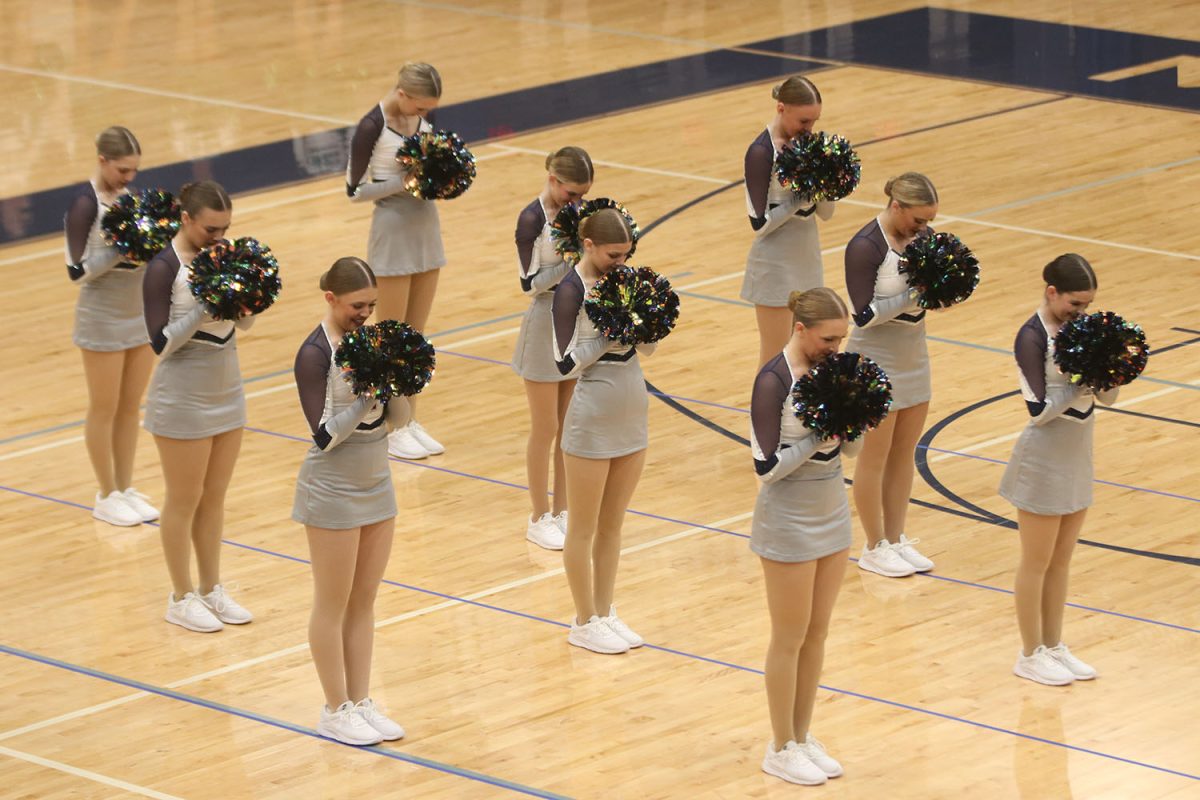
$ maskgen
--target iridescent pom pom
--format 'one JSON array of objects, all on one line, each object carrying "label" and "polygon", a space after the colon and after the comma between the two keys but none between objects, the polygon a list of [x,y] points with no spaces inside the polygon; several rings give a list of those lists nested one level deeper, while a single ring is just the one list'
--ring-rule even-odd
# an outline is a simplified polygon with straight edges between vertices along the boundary
[{"label": "iridescent pom pom", "polygon": [[860,158],[845,138],[832,134],[808,132],[789,141],[779,152],[773,165],[780,184],[798,196],[815,202],[840,200],[853,192],[861,180]]},{"label": "iridescent pom pom", "polygon": [[603,276],[587,293],[584,300],[584,309],[589,319],[605,338],[626,345],[645,344],[659,341],[672,332],[679,315],[679,299],[668,280],[647,267],[616,266]]},{"label": "iridescent pom pom", "polygon": [[592,214],[605,209],[615,209],[624,216],[631,230],[632,244],[628,255],[632,256],[635,251],[640,232],[636,221],[622,204],[608,198],[599,198],[592,200],[585,200],[563,206],[553,220],[550,227],[550,237],[557,253],[569,264],[577,264],[582,255],[583,243],[579,231],[582,221]]},{"label": "iridescent pom pom", "polygon": [[106,242],[116,248],[127,261],[138,264],[148,263],[155,255],[167,247],[180,228],[181,212],[179,204],[171,193],[158,189],[147,189],[119,196],[102,218],[101,227]]},{"label": "iridescent pom pom", "polygon": [[792,389],[792,402],[795,415],[821,439],[838,438],[844,441],[854,441],[866,431],[879,425],[889,412],[892,399],[892,387],[886,374],[875,362],[857,353],[834,353],[816,364],[795,382]]},{"label": "iridescent pom pom", "polygon": [[365,395],[385,400],[397,395],[411,396],[420,392],[432,378],[435,367],[435,352],[431,343],[420,333],[406,323],[393,320],[383,320],[375,324],[363,326],[344,335],[334,357],[335,363],[341,368],[343,379],[347,381],[356,395]]},{"label": "iridescent pom pom", "polygon": [[268,246],[251,237],[241,237],[232,242],[222,240],[201,250],[191,264],[190,286],[193,296],[207,307],[210,314],[218,320],[234,320],[264,311],[274,303],[281,289],[278,263]]},{"label": "iridescent pom pom", "polygon": [[1146,367],[1150,353],[1144,332],[1140,326],[1126,321],[1115,313],[1106,311],[1079,316],[1062,325],[1054,339],[1054,360],[1061,372],[1070,376],[1070,382],[1090,387],[1097,392],[1128,384],[1139,376]]},{"label": "iridescent pom pom", "polygon": [[407,173],[405,189],[415,197],[428,200],[456,198],[467,190],[476,176],[475,157],[455,133],[448,131],[441,130],[432,132],[422,132],[404,138],[404,142],[397,152],[396,160]]},{"label": "iridescent pom pom", "polygon": [[980,280],[980,272],[977,259],[968,247],[952,234],[940,232],[926,236],[919,236],[907,246],[901,258],[899,272],[906,276],[909,286],[919,292],[918,303],[922,308],[931,309],[948,307],[966,300],[973,292]]}]

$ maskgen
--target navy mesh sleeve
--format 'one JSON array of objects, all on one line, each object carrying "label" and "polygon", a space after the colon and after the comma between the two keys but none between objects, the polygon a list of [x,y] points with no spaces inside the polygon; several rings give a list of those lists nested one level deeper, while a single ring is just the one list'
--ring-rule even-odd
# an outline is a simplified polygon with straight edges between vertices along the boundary
[{"label": "navy mesh sleeve", "polygon": [[[318,335],[324,340],[323,331],[319,329],[306,339],[297,353],[294,365],[294,375],[302,409],[310,430],[318,446],[324,447],[319,437],[326,396],[326,385],[330,361],[330,353],[315,339]],[[328,434],[325,438],[328,444]]]},{"label": "navy mesh sleeve", "polygon": [[518,219],[515,235],[515,240],[521,269],[522,277],[528,277],[537,270],[530,271],[534,256],[534,246],[545,225],[544,217],[534,203],[524,209]]},{"label": "navy mesh sleeve", "polygon": [[161,354],[168,342],[164,330],[169,320],[172,290],[177,268],[172,267],[160,254],[149,262],[143,280],[143,303],[144,315],[151,345],[156,354]]},{"label": "navy mesh sleeve", "polygon": [[882,246],[872,237],[860,232],[848,243],[844,256],[846,286],[851,303],[855,323],[861,327],[872,317],[870,306],[873,299],[878,271],[886,256],[886,245]]},{"label": "navy mesh sleeve", "polygon": [[790,389],[789,376],[781,375],[779,367],[781,361],[783,373],[788,371],[783,356],[777,356],[760,371],[753,386],[751,402],[751,422],[754,440],[760,452],[755,454],[755,468],[759,475],[767,474],[776,465],[781,433],[781,409]]},{"label": "navy mesh sleeve", "polygon": [[572,274],[558,284],[554,293],[552,303],[552,314],[556,351],[561,357],[558,362],[558,368],[564,375],[570,373],[575,365],[569,350],[575,331],[579,311],[582,306],[584,295],[582,283],[578,278]]},{"label": "navy mesh sleeve", "polygon": [[750,220],[752,226],[756,231],[766,224],[768,194],[774,161],[774,152],[771,146],[756,139],[750,146],[745,155],[744,168],[746,187],[754,213]]},{"label": "navy mesh sleeve", "polygon": [[[1018,332],[1014,344],[1014,351],[1018,367],[1027,385],[1037,400],[1036,408],[1031,403],[1030,414],[1037,417],[1045,403],[1046,397],[1045,362],[1048,343],[1045,337],[1044,330],[1040,331],[1027,322]],[[1032,321],[1037,321],[1040,328],[1040,322],[1036,318]]]},{"label": "navy mesh sleeve", "polygon": [[363,117],[356,128],[351,141],[349,166],[347,172],[347,195],[353,197],[358,186],[364,182],[376,141],[383,129],[382,115],[376,112]]},{"label": "navy mesh sleeve", "polygon": [[64,223],[68,254],[72,265],[78,265],[83,261],[90,232],[99,211],[99,204],[93,192],[80,192],[71,204],[65,216]]}]

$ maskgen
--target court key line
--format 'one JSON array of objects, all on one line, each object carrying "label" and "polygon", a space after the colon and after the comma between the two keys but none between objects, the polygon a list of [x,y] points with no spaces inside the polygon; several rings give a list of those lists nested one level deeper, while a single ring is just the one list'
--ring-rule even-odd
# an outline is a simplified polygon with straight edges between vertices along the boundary
[{"label": "court key line", "polygon": [[135,794],[157,800],[184,800],[183,798],[161,792],[68,764],[6,747],[0,746],[0,754],[58,771]]}]

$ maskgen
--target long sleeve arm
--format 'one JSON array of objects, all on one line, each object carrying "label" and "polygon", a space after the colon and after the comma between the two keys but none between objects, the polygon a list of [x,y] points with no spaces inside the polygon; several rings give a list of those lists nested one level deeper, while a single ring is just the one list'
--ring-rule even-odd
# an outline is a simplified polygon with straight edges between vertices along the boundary
[{"label": "long sleeve arm", "polygon": [[594,363],[612,347],[612,343],[602,337],[590,338],[580,343],[575,338],[578,315],[584,299],[582,284],[576,280],[563,280],[558,286],[553,296],[552,309],[556,363],[561,374],[572,378]]},{"label": "long sleeve arm", "polygon": [[1044,333],[1036,326],[1024,325],[1019,332],[1014,343],[1014,354],[1025,385],[1033,396],[1033,400],[1025,400],[1034,425],[1041,426],[1062,415],[1084,391],[1083,387],[1071,385],[1048,387],[1045,375],[1047,343]]},{"label": "long sleeve arm", "polygon": [[354,402],[323,423],[321,419],[324,409],[329,362],[329,356],[315,345],[306,342],[297,354],[294,367],[295,380],[303,410],[316,446],[323,451],[329,451],[343,441],[353,432],[375,405],[376,399],[366,395],[359,395]]},{"label": "long sleeve arm", "polygon": [[812,206],[811,201],[791,194],[783,204],[769,206],[768,201],[770,183],[773,177],[774,157],[773,149],[767,144],[756,140],[747,151],[744,164],[746,187],[751,209],[750,223],[755,232],[756,238],[760,238],[769,234],[791,219],[796,212]]},{"label": "long sleeve arm", "polygon": [[861,328],[871,327],[891,320],[916,306],[916,293],[910,289],[893,296],[876,299],[874,295],[878,269],[886,256],[886,250],[868,236],[860,234],[854,237],[846,248],[844,259],[847,290],[851,301],[854,323]]},{"label": "long sleeve arm", "polygon": [[199,304],[186,315],[170,323],[171,292],[176,272],[164,261],[156,257],[149,263],[143,282],[143,297],[144,313],[151,346],[155,353],[164,358],[170,355],[192,337],[202,324],[210,319],[203,306]]},{"label": "long sleeve arm", "polygon": [[781,411],[791,388],[786,362],[778,364],[779,357],[761,370],[756,378],[752,392],[751,411],[752,454],[754,458],[755,470],[760,481],[765,484],[775,483],[793,472],[819,449],[820,443],[815,434],[811,432],[795,444],[781,444]]},{"label": "long sleeve arm", "polygon": [[572,267],[562,260],[552,264],[543,264],[538,239],[543,235],[546,220],[539,201],[535,202],[521,212],[518,221],[515,236],[520,272],[520,283],[523,293],[530,296],[535,296],[556,286]]},{"label": "long sleeve arm", "polygon": [[112,245],[106,245],[97,251],[88,252],[87,245],[91,229],[99,212],[99,205],[94,195],[82,192],[72,203],[64,219],[64,225],[70,262],[67,266],[68,274],[72,281],[86,283],[109,271],[122,261],[121,254]]},{"label": "long sleeve arm", "polygon": [[372,202],[404,191],[405,174],[376,182],[371,181],[367,173],[375,144],[382,130],[382,122],[372,114],[362,119],[356,128],[352,138],[346,180],[346,189],[348,197],[353,203]]}]

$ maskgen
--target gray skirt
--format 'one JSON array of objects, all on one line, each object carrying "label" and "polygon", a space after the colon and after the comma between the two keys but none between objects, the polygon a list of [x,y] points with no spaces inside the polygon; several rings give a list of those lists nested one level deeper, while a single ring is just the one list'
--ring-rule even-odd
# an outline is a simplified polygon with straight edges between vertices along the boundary
[{"label": "gray skirt", "polygon": [[195,439],[206,438],[243,427],[246,423],[246,407],[236,348],[236,337],[223,347],[216,347],[189,341],[166,358],[159,361],[149,387],[144,426],[151,434],[176,439]]},{"label": "gray skirt", "polygon": [[420,200],[406,193],[400,193],[375,202],[369,238],[367,260],[376,276],[387,277],[409,275],[438,269],[446,264],[437,209],[434,201]]},{"label": "gray skirt", "polygon": [[524,316],[517,340],[511,365],[514,371],[525,380],[539,382],[561,382],[567,380],[559,371],[555,363],[551,338],[553,334],[551,310],[554,292],[545,292],[535,296]]},{"label": "gray skirt", "polygon": [[626,362],[598,362],[587,368],[578,379],[564,421],[562,437],[562,450],[577,457],[599,459],[616,458],[646,449],[648,445],[648,397],[641,368],[636,355]]},{"label": "gray skirt", "polygon": [[889,377],[893,390],[892,412],[930,401],[932,392],[930,364],[926,340],[924,321],[914,325],[886,323],[870,328],[852,328],[845,350],[849,352],[858,352],[879,364]]},{"label": "gray skirt", "polygon": [[1029,423],[1018,438],[1000,484],[999,494],[1020,510],[1043,515],[1060,515],[1073,513],[1088,508],[1093,502],[1093,413],[1083,423],[1057,418],[1039,427]]},{"label": "gray skirt", "polygon": [[762,485],[758,495],[753,516],[750,549],[765,559],[782,562],[801,562],[819,559],[849,548],[852,540],[851,516],[839,456],[832,463],[808,462],[787,477],[775,483]]},{"label": "gray skirt", "polygon": [[142,284],[145,266],[132,269],[117,267],[81,286],[76,308],[73,342],[79,348],[90,351],[109,352],[128,350],[149,343],[143,311]]},{"label": "gray skirt", "polygon": [[823,286],[823,266],[817,228],[817,218],[815,213],[807,218],[796,217],[762,238],[756,238],[750,248],[740,297],[748,302],[769,307],[786,307],[790,293]]},{"label": "gray skirt", "polygon": [[381,425],[373,431],[357,431],[330,451],[322,451],[314,446],[306,454],[297,479],[292,515],[292,519],[304,525],[335,530],[351,529],[380,522],[397,516],[397,508],[387,452],[387,426]]}]

